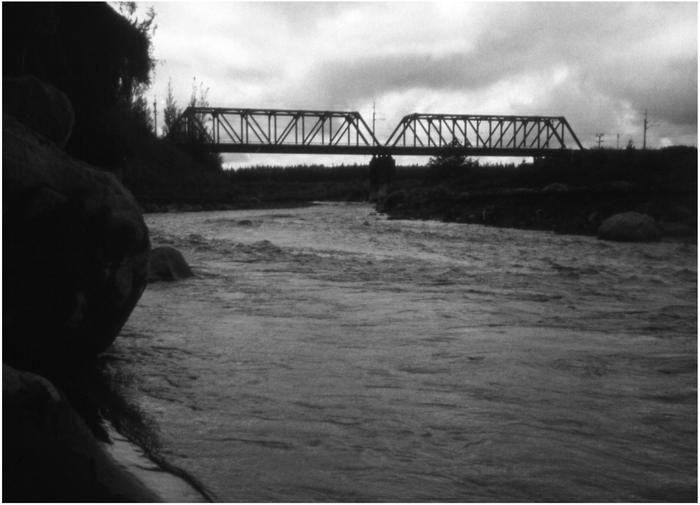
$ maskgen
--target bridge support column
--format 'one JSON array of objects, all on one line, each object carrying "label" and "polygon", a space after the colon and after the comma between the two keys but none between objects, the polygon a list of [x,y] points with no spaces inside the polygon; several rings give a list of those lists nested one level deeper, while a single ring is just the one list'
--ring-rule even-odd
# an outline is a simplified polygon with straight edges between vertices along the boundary
[{"label": "bridge support column", "polygon": [[395,161],[391,154],[381,154],[373,155],[369,165],[369,180],[370,184],[369,191],[369,201],[374,202],[380,200],[387,195],[390,183],[395,170]]}]

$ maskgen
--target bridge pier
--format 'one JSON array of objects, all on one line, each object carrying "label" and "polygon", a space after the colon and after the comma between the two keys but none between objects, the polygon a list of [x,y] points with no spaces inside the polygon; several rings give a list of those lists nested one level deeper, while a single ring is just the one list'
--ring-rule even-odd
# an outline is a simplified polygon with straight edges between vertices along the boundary
[{"label": "bridge pier", "polygon": [[391,155],[386,153],[374,154],[369,164],[369,180],[370,184],[369,191],[369,201],[374,202],[379,200],[387,195],[390,183],[395,170],[395,161]]}]

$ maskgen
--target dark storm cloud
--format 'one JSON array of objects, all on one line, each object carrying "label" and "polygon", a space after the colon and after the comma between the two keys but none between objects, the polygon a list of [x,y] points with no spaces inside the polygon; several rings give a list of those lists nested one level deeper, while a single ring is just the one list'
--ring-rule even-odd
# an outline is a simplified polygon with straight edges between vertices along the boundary
[{"label": "dark storm cloud", "polygon": [[[640,13],[638,6],[575,5],[547,5],[533,4],[520,7],[515,14],[516,23],[511,19],[496,29],[484,31],[469,52],[433,54],[366,54],[316,62],[307,75],[315,94],[319,93],[330,103],[345,100],[363,100],[386,93],[415,88],[434,90],[462,90],[466,92],[492,85],[503,79],[513,79],[522,74],[547,70],[554,65],[565,65],[582,71],[578,75],[598,81],[598,91],[622,99],[629,99],[637,105],[657,101],[669,120],[690,121],[696,114],[697,107],[693,104],[697,89],[697,56],[678,58],[663,54],[639,54],[634,47],[649,31],[656,9]],[[613,57],[608,56],[611,50],[630,48]],[[678,11],[673,18],[683,14]]]},{"label": "dark storm cloud", "polygon": [[[687,140],[697,128],[697,6],[692,3],[378,3],[286,2],[282,3],[162,4],[164,14],[156,47],[164,51],[166,88],[168,72],[179,77],[187,91],[191,75],[205,76],[212,101],[227,106],[296,107],[370,110],[375,99],[387,121],[377,127],[391,127],[402,115],[420,107],[422,112],[449,111],[459,112],[564,114],[592,138],[595,131],[631,131],[637,128],[644,110],[665,126],[652,134],[660,136],[680,131]],[[202,29],[190,37],[166,36],[165,28],[183,21]],[[167,60],[180,62],[171,66]]]},{"label": "dark storm cloud", "polygon": [[339,97],[346,101],[359,101],[386,93],[416,88],[438,90],[475,89],[489,85],[503,75],[511,75],[522,70],[522,66],[515,61],[502,61],[497,65],[485,65],[482,60],[483,55],[464,54],[428,55],[407,54],[405,55],[360,57],[350,61],[332,61],[318,64],[307,76],[327,103],[337,103]]},{"label": "dark storm cloud", "polygon": [[692,125],[697,123],[697,56],[685,59],[674,59],[658,63],[652,68],[646,68],[643,72],[638,70],[640,65],[631,65],[622,63],[615,68],[608,68],[596,78],[600,90],[622,100],[627,100],[638,110],[647,110],[661,120],[680,125]]}]

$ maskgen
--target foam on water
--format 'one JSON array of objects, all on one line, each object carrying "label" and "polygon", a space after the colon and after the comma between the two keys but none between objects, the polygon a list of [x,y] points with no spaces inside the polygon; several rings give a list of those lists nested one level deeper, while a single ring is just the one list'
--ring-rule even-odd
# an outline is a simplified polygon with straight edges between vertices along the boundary
[{"label": "foam on water", "polygon": [[150,215],[147,219],[154,243],[179,247],[194,268],[197,277],[172,284],[150,285],[114,347],[126,377],[122,391],[158,426],[159,455],[197,478],[221,501],[622,501],[695,499],[697,480],[697,248],[677,243],[616,244],[585,237],[434,222],[389,221],[363,204],[323,204],[310,208]]}]

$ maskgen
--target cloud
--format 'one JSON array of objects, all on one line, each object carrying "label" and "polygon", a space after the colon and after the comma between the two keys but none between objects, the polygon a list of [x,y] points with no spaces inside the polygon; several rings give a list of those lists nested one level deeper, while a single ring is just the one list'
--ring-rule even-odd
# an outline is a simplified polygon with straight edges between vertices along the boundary
[{"label": "cloud", "polygon": [[641,118],[646,109],[659,126],[649,132],[652,140],[696,142],[697,130],[697,5],[693,3],[475,3],[447,2],[427,3],[281,2],[245,3],[238,2],[225,4],[165,3],[155,5],[159,27],[155,41],[157,58],[161,59],[154,88],[163,97],[169,76],[181,100],[188,99],[193,75],[210,87],[210,103],[223,106],[359,110],[369,122],[374,100],[382,119],[377,124],[378,135],[387,135],[404,114],[415,111],[432,112],[565,115],[582,139],[590,144],[596,132],[639,136]]}]

